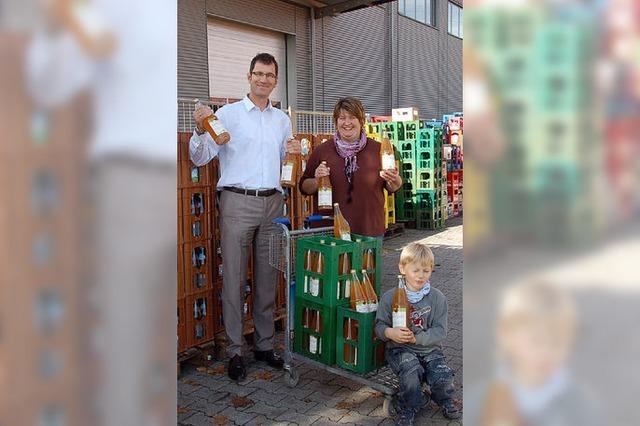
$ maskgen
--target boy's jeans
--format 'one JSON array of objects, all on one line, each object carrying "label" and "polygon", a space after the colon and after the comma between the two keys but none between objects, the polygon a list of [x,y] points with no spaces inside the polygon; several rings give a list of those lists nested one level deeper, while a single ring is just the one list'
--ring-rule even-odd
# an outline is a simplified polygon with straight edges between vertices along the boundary
[{"label": "boy's jeans", "polygon": [[426,403],[422,390],[422,383],[426,382],[430,387],[432,399],[440,406],[450,403],[454,391],[453,378],[453,371],[446,365],[444,355],[441,351],[433,352],[426,356],[418,356],[404,348],[397,347],[395,348],[387,349],[386,356],[389,365],[398,378],[400,387],[396,396],[397,408],[401,410],[408,410],[419,411]]}]

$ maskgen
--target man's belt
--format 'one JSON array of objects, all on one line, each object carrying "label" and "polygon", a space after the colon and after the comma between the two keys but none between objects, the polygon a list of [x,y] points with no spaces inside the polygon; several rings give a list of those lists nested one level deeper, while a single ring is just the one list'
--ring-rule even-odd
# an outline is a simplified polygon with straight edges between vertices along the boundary
[{"label": "man's belt", "polygon": [[221,189],[228,191],[241,194],[253,196],[266,197],[276,194],[278,191],[275,189],[260,190],[254,189],[247,189],[232,187],[224,187]]}]

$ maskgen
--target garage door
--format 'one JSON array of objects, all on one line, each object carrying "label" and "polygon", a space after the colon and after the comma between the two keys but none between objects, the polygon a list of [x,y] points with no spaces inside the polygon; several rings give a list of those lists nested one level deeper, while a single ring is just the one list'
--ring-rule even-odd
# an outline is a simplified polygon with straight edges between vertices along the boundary
[{"label": "garage door", "polygon": [[279,74],[278,83],[271,96],[271,101],[280,101],[285,106],[286,90],[286,57],[285,34],[215,18],[208,18],[208,42],[210,90],[210,96],[216,98],[243,98],[249,91],[249,86],[246,76],[248,72],[251,59],[258,53],[264,52],[272,54],[277,60],[279,67]]}]

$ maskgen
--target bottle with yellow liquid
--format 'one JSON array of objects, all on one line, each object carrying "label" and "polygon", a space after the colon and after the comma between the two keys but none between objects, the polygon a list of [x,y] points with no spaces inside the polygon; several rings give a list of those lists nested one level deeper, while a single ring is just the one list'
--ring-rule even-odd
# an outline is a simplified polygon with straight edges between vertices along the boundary
[{"label": "bottle with yellow liquid", "polygon": [[313,335],[309,335],[309,352],[316,355],[322,354],[322,339],[320,335],[322,331],[322,326],[321,324],[322,318],[319,311],[315,310],[312,315],[313,315],[312,321],[312,330],[319,336]]},{"label": "bottle with yellow liquid", "polygon": [[396,162],[393,147],[386,134],[382,139],[380,150],[380,156],[381,160],[382,170],[394,170],[396,167]]},{"label": "bottle with yellow liquid", "polygon": [[[350,308],[360,313],[365,313],[367,309],[367,302],[362,285],[356,273],[355,269],[351,269],[350,296]],[[345,336],[345,340],[357,341],[358,337],[358,321],[351,318],[345,318],[343,326],[343,335]],[[345,363],[356,365],[357,357],[357,347],[354,346],[345,342],[343,349],[343,359]]]},{"label": "bottle with yellow liquid", "polygon": [[[319,178],[318,187],[318,209],[323,210],[327,210],[331,209],[333,205],[332,196],[332,189],[329,176],[323,176]],[[326,166],[326,162],[322,160],[322,164]]]},{"label": "bottle with yellow liquid", "polygon": [[337,238],[348,241],[351,241],[351,234],[350,227],[348,223],[340,211],[339,204],[335,202],[334,207],[334,236]]},{"label": "bottle with yellow liquid", "polygon": [[[224,145],[230,141],[230,135],[220,120],[213,113],[203,120],[202,125],[204,130],[208,132],[216,144],[220,145]],[[196,107],[205,105],[199,100],[195,99]]]},{"label": "bottle with yellow liquid", "polygon": [[369,248],[363,251],[362,264],[362,265],[364,269],[370,270],[375,268],[375,257],[373,248]]},{"label": "bottle with yellow liquid", "polygon": [[80,45],[90,53],[103,54],[111,54],[117,46],[117,42],[115,38],[112,34],[111,26],[105,17],[95,5],[95,2],[87,0],[60,0],[53,3],[54,12],[58,15],[73,34]]},{"label": "bottle with yellow liquid", "polygon": [[371,282],[365,269],[362,269],[362,284],[365,294],[367,301],[368,308],[368,312],[373,312],[377,311],[378,303],[378,299],[373,286]]},{"label": "bottle with yellow liquid", "polygon": [[[307,250],[305,254],[304,261],[304,269],[307,271],[314,271],[315,267],[315,264],[317,257],[315,252],[311,250]],[[305,294],[309,292],[309,284],[310,276],[307,274],[305,274],[304,281],[304,292]]]},{"label": "bottle with yellow liquid", "polygon": [[403,275],[398,275],[398,285],[394,293],[392,301],[392,328],[401,327],[408,328],[410,321],[410,308],[405,288],[405,284]]},{"label": "bottle with yellow liquid", "polygon": [[[316,277],[310,277],[309,284],[309,292],[312,296],[316,297],[320,296],[321,290],[321,285],[320,278]],[[324,267],[324,260],[323,256],[321,252],[317,252],[315,258],[315,262],[313,262],[313,272],[318,274],[322,274]]]},{"label": "bottle with yellow liquid", "polygon": [[281,185],[284,187],[295,187],[297,183],[298,171],[300,162],[297,155],[289,152],[286,152],[284,160],[282,164],[281,175]]},{"label": "bottle with yellow liquid", "polygon": [[357,321],[349,317],[344,318],[343,333],[345,341],[343,348],[343,359],[345,363],[353,365],[357,365],[357,346],[348,343],[347,341],[357,341]]},{"label": "bottle with yellow liquid", "polygon": [[355,269],[351,269],[350,296],[350,305],[352,309],[360,313],[368,313],[368,300],[363,288],[362,284],[356,273]]}]

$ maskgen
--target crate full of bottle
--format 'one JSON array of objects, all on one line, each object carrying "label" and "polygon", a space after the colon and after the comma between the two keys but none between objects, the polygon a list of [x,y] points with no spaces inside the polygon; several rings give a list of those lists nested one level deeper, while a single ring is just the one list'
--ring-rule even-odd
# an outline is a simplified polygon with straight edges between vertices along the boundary
[{"label": "crate full of bottle", "polygon": [[328,236],[315,236],[298,239],[296,246],[296,299],[303,299],[334,307],[349,304],[349,287],[350,273],[351,269],[361,270],[361,260],[359,256],[357,243]]},{"label": "crate full of bottle", "polygon": [[384,342],[378,339],[374,331],[376,312],[370,312],[362,313],[346,307],[337,307],[337,313],[336,362],[338,366],[359,373],[367,373],[377,369],[384,365],[385,361],[384,351],[385,347]]},{"label": "crate full of bottle", "polygon": [[294,340],[294,351],[299,354],[327,365],[335,365],[336,324],[336,307],[327,306],[304,299],[297,298],[295,305]]}]

